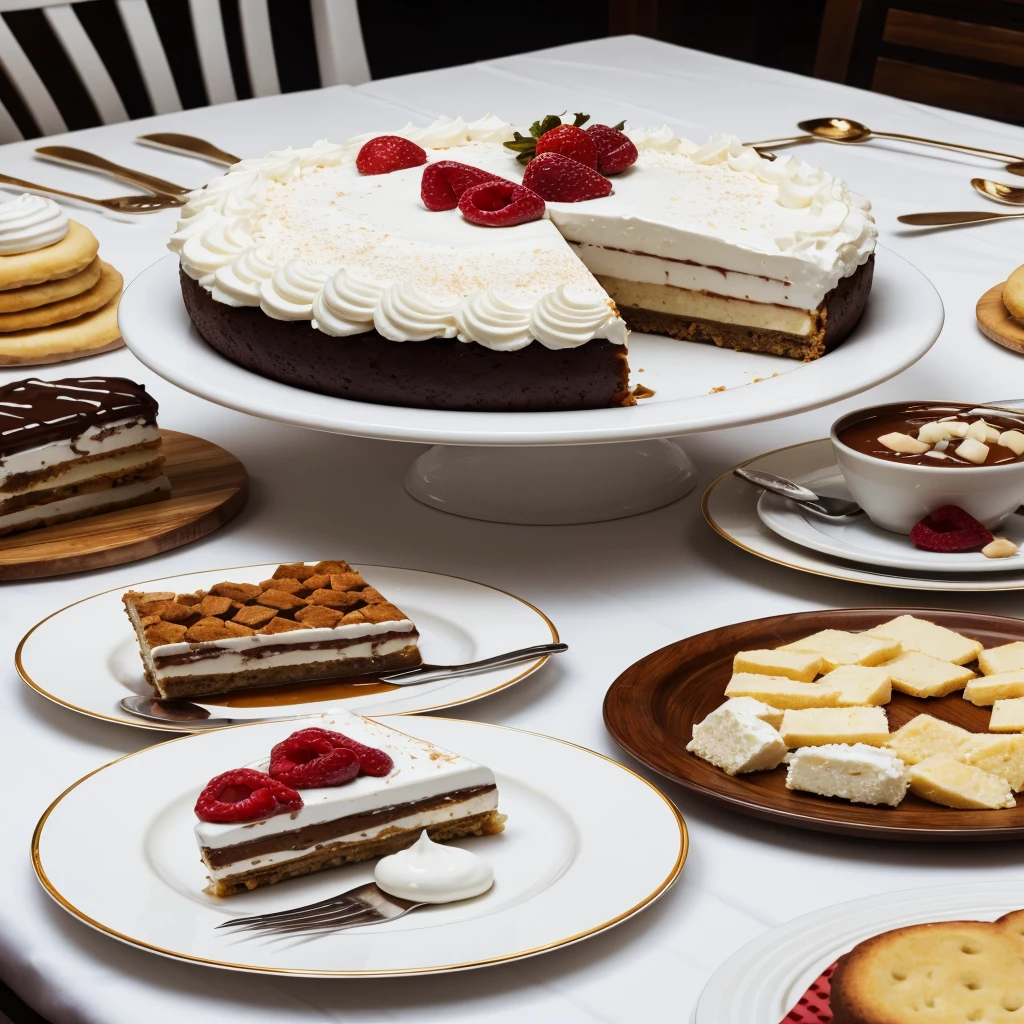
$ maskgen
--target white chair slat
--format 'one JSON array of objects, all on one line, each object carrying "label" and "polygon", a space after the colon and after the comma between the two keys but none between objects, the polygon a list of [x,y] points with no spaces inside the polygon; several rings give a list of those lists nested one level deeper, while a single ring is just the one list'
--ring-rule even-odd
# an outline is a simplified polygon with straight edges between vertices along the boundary
[{"label": "white chair slat", "polygon": [[107,124],[129,120],[127,112],[112,80],[100,57],[71,6],[66,4],[45,7],[44,14],[69,59],[77,71],[103,122]]},{"label": "white chair slat", "polygon": [[0,144],[22,140],[23,136],[15,121],[12,118],[4,105],[0,102]]},{"label": "white chair slat", "polygon": [[209,103],[216,104],[235,101],[237,96],[232,76],[219,0],[188,0],[200,64]]},{"label": "white chair slat", "polygon": [[370,81],[370,71],[361,29],[357,0],[311,0],[311,7],[320,75],[322,86],[341,84],[357,85]]},{"label": "white chair slat", "polygon": [[182,110],[182,105],[168,60],[146,0],[117,0],[117,7],[147,91],[154,113],[159,114]]},{"label": "white chair slat", "polygon": [[267,0],[244,0],[239,6],[246,59],[253,95],[257,97],[279,94],[281,90],[276,65]]},{"label": "white chair slat", "polygon": [[[43,135],[58,134],[67,131],[67,125],[43,82],[5,21],[0,17],[0,61]],[[3,141],[11,141],[22,136],[20,132],[15,136]]]}]

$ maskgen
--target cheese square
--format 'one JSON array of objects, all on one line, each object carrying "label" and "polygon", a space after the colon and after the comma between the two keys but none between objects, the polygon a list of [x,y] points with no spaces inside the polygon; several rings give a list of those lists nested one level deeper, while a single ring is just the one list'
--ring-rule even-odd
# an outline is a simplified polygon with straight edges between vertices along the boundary
[{"label": "cheese square", "polygon": [[804,683],[785,678],[748,673],[737,673],[732,676],[725,690],[725,697],[749,696],[778,709],[798,709],[814,707],[837,707],[841,691],[824,687],[817,683]]},{"label": "cheese square", "polygon": [[842,665],[855,665],[874,666],[889,660],[901,652],[901,646],[898,641],[839,630],[827,629],[782,646],[779,650],[791,650],[806,651],[820,655],[822,659],[822,671],[828,672]]},{"label": "cheese square", "polygon": [[963,694],[964,698],[979,706],[992,705],[994,701],[1024,696],[1024,671],[1015,671],[983,676],[968,682]]},{"label": "cheese square", "polygon": [[990,732],[999,733],[1024,732],[1024,697],[996,700],[992,706],[992,711],[989,726]]},{"label": "cheese square", "polygon": [[978,663],[980,671],[985,675],[990,675],[1014,671],[1024,670],[1024,642],[1018,641],[990,649],[984,650],[978,655]]},{"label": "cheese square", "polygon": [[694,725],[692,739],[687,745],[688,750],[731,775],[776,768],[788,750],[777,730],[761,719],[737,710],[726,703],[712,712],[702,721]]},{"label": "cheese square", "polygon": [[786,710],[780,732],[788,748],[841,743],[851,744],[860,743],[881,747],[890,737],[885,710],[879,707],[843,707],[796,710]]},{"label": "cheese square", "polygon": [[907,765],[913,765],[931,756],[939,754],[954,754],[969,740],[976,734],[952,724],[927,714],[919,714],[889,736],[886,746],[894,751]]},{"label": "cheese square", "polygon": [[910,791],[920,798],[945,806],[957,809],[996,809],[1014,807],[1015,801],[1009,784],[1006,780],[974,766],[968,765],[947,754],[940,754],[926,759],[910,769]]},{"label": "cheese square", "polygon": [[908,615],[903,615],[866,631],[868,635],[898,640],[905,651],[916,651],[941,661],[951,662],[960,666],[976,659],[983,649],[982,644],[939,625]]},{"label": "cheese square", "polygon": [[893,689],[921,698],[944,696],[963,688],[976,675],[973,671],[951,662],[940,660],[916,651],[906,651],[885,665],[885,669],[890,675]]},{"label": "cheese square", "polygon": [[741,697],[729,698],[725,705],[736,711],[742,711],[766,722],[777,730],[781,724],[784,712],[779,709],[770,706],[752,697]]},{"label": "cheese square", "polygon": [[788,768],[786,783],[787,788],[830,797],[838,797],[856,803],[897,806],[902,800],[908,790],[909,774],[903,761],[890,751],[863,744],[835,744],[801,748],[787,756]]},{"label": "cheese square", "polygon": [[803,682],[812,682],[821,670],[822,662],[821,657],[811,652],[762,649],[736,653],[734,657],[733,671],[739,673],[750,673],[784,677]]},{"label": "cheese square", "polygon": [[997,735],[977,734],[970,740],[966,741],[955,756],[966,764],[972,765],[1006,780],[1015,793],[1024,788],[1024,735]]},{"label": "cheese square", "polygon": [[886,667],[872,667],[857,665],[842,665],[827,673],[818,680],[820,685],[840,689],[840,706],[876,706],[889,703],[892,694],[891,677]]}]

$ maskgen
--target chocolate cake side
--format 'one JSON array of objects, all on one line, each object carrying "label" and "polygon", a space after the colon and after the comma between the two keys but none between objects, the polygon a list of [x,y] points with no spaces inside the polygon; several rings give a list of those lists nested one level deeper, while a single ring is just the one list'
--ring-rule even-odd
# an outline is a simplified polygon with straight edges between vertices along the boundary
[{"label": "chocolate cake side", "polygon": [[707,343],[736,350],[757,352],[804,360],[816,359],[837,347],[850,333],[860,319],[867,304],[873,278],[874,254],[868,260],[827,294],[818,310],[817,329],[811,334],[804,336],[738,324],[731,324],[633,307],[622,306],[620,311],[630,329],[639,333],[656,333],[682,340]]},{"label": "chocolate cake side", "polygon": [[181,271],[181,287],[187,311],[203,338],[227,359],[262,376],[311,391],[354,400],[409,407],[475,411],[547,411],[598,408],[634,404],[629,391],[629,372],[626,347],[599,338],[573,349],[551,350],[536,342],[514,352],[501,352],[455,339],[434,339],[418,342],[393,342],[372,331],[338,339],[314,329],[308,321],[277,321],[254,307],[234,307],[218,302],[197,282]]}]

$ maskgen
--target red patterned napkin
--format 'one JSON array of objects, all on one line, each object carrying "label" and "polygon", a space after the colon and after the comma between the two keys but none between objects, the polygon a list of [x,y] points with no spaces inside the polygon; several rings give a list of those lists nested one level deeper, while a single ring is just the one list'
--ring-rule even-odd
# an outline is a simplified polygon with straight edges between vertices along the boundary
[{"label": "red patterned napkin", "polygon": [[781,1024],[831,1024],[832,1014],[830,1007],[830,980],[836,965],[834,964],[825,970],[819,978],[814,981],[795,1007],[787,1014]]}]

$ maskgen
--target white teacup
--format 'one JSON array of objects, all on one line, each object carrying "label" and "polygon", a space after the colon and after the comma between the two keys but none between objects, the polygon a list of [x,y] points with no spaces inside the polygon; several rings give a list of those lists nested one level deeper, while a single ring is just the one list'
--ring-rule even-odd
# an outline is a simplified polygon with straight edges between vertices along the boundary
[{"label": "white teacup", "polygon": [[[836,458],[850,493],[875,525],[895,533],[906,534],[929,513],[945,505],[954,505],[963,509],[989,529],[997,528],[1024,500],[1024,460],[995,465],[961,466],[923,465],[882,458],[857,451],[840,441],[838,435],[844,428],[869,416],[898,412],[909,403],[864,408],[844,415],[833,424],[830,435]],[[973,406],[935,402],[936,419],[965,411]]]}]

